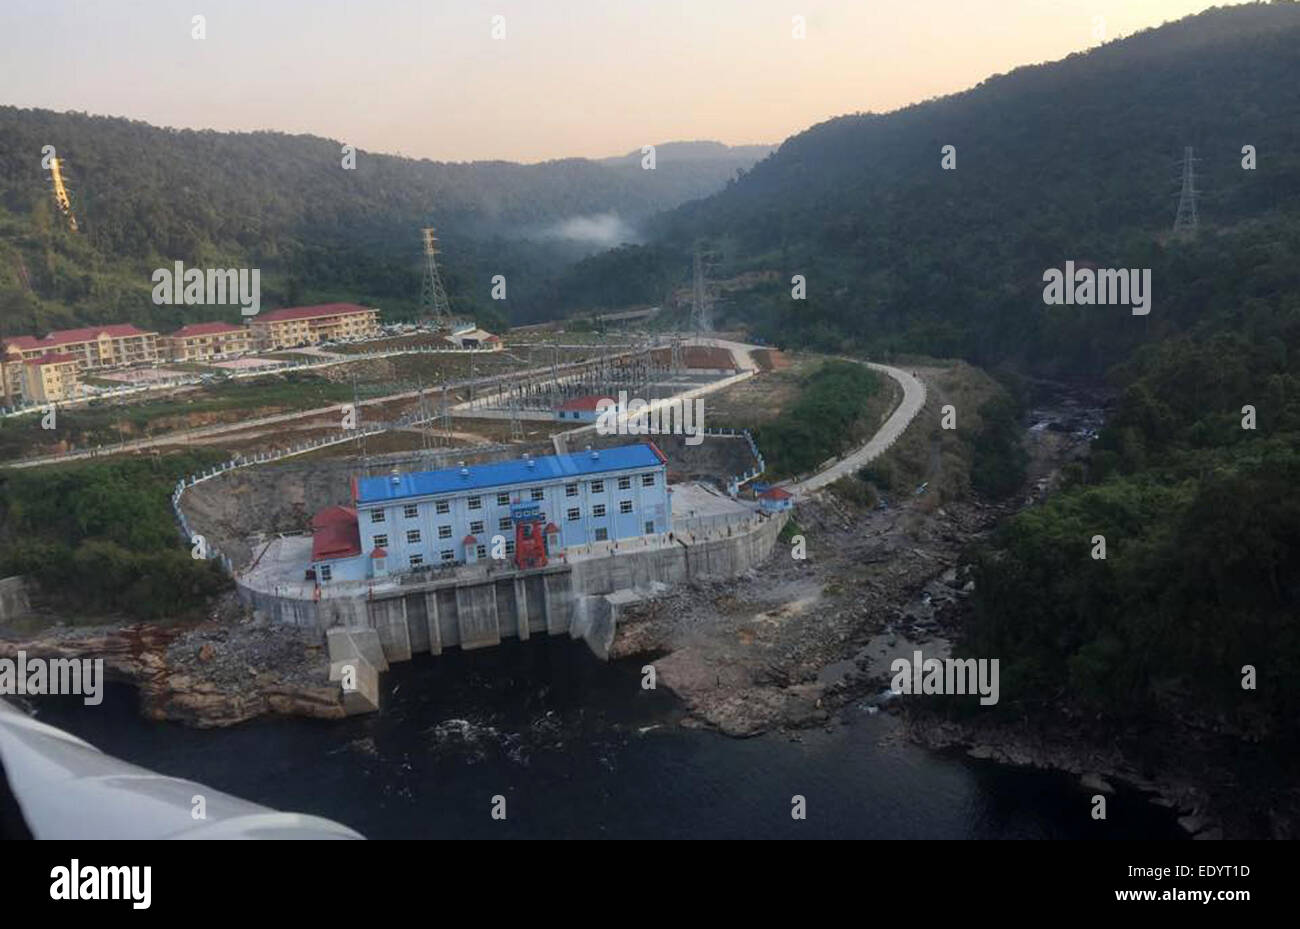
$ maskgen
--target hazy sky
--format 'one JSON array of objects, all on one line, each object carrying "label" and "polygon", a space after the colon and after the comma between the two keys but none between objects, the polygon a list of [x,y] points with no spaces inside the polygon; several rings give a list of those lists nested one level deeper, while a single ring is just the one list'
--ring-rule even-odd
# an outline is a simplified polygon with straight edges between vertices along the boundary
[{"label": "hazy sky", "polygon": [[[1109,39],[1217,5],[1205,0],[486,0],[0,0],[0,103],[125,116],[160,125],[229,130],[271,129],[335,137],[363,149],[445,160],[497,158],[524,161],[617,154],[655,142],[691,139],[773,143],[828,117],[856,111],[883,111],[972,86],[987,76],[1093,47],[1099,16]],[[206,17],[206,39],[191,38],[195,14]],[[806,39],[791,37],[796,14],[806,20]],[[504,16],[505,38],[492,38],[494,15]]]}]

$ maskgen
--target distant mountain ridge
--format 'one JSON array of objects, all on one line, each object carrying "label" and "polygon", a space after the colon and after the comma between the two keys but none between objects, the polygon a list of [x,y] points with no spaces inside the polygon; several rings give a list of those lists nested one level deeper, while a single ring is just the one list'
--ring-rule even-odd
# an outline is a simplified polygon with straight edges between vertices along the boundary
[{"label": "distant mountain ridge", "polygon": [[[667,163],[721,161],[733,162],[746,169],[775,151],[778,146],[770,144],[754,144],[730,146],[716,141],[697,140],[660,143],[655,145],[656,159]],[[622,155],[596,159],[599,163],[612,166],[632,163],[639,166],[645,153],[639,148]]]},{"label": "distant mountain ridge", "polygon": [[[653,221],[644,247],[592,256],[556,282],[552,310],[587,298],[608,305],[656,300],[665,280],[686,274],[693,242],[708,238],[726,259],[718,274],[777,269],[786,283],[797,273],[807,278],[807,300],[791,301],[789,283],[738,299],[718,309],[778,340],[827,347],[962,355],[988,364],[1011,359],[1097,373],[1143,340],[1184,327],[1205,315],[1205,293],[1195,293],[1184,263],[1225,235],[1247,235],[1265,223],[1291,228],[1300,213],[1300,5],[1276,3],[1219,8],[1049,63],[991,77],[967,91],[890,112],[836,117],[797,134],[721,191],[671,210]],[[1146,328],[1132,327],[1107,314],[1064,308],[1043,312],[1041,274],[1069,258],[1104,266],[1156,268],[1156,306]],[[1199,245],[1170,244],[1184,145],[1195,149],[1202,231]],[[1282,247],[1288,236],[1276,229],[1266,234],[1273,244],[1233,244],[1251,257]],[[943,146],[954,146],[956,170],[941,166]],[[1244,145],[1257,152],[1257,168],[1242,169]]]}]

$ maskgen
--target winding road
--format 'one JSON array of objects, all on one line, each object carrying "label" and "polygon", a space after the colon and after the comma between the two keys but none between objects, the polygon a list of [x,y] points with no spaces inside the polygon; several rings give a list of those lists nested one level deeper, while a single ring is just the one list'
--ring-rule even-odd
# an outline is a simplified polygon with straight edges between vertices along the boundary
[{"label": "winding road", "polygon": [[897,440],[924,406],[926,399],[925,383],[911,373],[895,367],[851,359],[844,359],[866,364],[872,369],[892,377],[903,388],[903,399],[888,419],[871,439],[824,470],[801,481],[781,486],[797,498],[806,497],[845,476],[854,473],[884,452]]}]

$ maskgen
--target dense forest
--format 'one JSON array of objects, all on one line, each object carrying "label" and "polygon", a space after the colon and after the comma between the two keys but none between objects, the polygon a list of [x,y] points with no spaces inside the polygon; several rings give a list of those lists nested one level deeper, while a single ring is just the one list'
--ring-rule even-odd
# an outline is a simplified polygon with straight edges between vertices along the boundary
[{"label": "dense forest", "polygon": [[21,574],[39,580],[41,590],[66,608],[90,620],[116,612],[139,618],[175,620],[196,617],[214,594],[231,586],[215,560],[197,560],[179,538],[169,498],[176,481],[226,458],[220,451],[202,450],[152,458],[130,458],[44,469],[0,472],[0,577]]},{"label": "dense forest", "polygon": [[[188,266],[261,268],[264,307],[344,300],[379,306],[391,320],[412,314],[418,306],[422,268],[419,228],[436,226],[442,240],[444,277],[454,311],[496,328],[537,317],[552,278],[590,252],[639,237],[638,226],[651,214],[716,190],[768,151],[761,145],[735,148],[705,143],[670,143],[657,147],[655,170],[642,170],[640,158],[571,159],[528,165],[500,162],[444,163],[356,151],[354,169],[345,169],[341,143],[318,137],[164,129],[124,119],[0,106],[0,335],[121,319],[166,330],[196,319],[229,317],[229,308],[155,307],[150,300],[150,272],[180,260]],[[80,231],[71,234],[53,203],[50,174],[42,163],[50,145],[64,166]],[[506,275],[507,300],[490,300],[491,277]]]}]

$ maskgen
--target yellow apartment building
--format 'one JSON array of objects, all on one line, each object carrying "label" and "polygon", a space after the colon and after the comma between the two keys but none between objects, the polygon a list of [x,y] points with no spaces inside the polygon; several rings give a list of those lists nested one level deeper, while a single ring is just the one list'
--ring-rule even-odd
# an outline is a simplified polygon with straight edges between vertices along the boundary
[{"label": "yellow apartment building", "polygon": [[252,346],[252,334],[248,328],[221,322],[207,322],[188,325],[162,337],[162,353],[167,360],[180,362],[189,361],[200,361],[229,356],[249,351]]},{"label": "yellow apartment building", "polygon": [[327,341],[347,341],[371,337],[379,334],[378,310],[348,303],[336,303],[314,306],[277,309],[254,317],[250,323],[254,346],[261,351],[296,347]]}]

